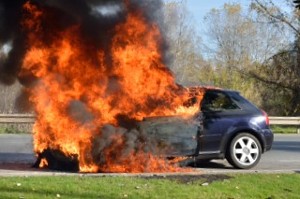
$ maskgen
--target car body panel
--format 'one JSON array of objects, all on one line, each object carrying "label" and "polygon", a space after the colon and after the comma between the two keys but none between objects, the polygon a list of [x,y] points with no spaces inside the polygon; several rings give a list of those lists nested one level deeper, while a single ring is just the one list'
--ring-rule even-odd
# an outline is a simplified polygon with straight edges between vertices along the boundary
[{"label": "car body panel", "polygon": [[158,144],[158,148],[160,148],[159,153],[163,153],[169,156],[186,156],[195,155],[197,149],[198,143],[197,136],[198,138],[199,121],[195,117],[188,118],[184,118],[177,116],[168,116],[164,117],[154,117],[146,118],[141,122],[139,124],[139,129],[142,131],[146,131],[147,135],[152,137],[152,138],[156,139],[156,143]]},{"label": "car body panel", "polygon": [[273,134],[266,122],[266,117],[262,111],[243,97],[236,91],[217,89],[207,89],[200,105],[201,109],[195,116],[188,118],[184,118],[175,116],[171,116],[147,118],[139,124],[139,128],[147,131],[147,134],[157,139],[161,146],[168,146],[163,151],[169,156],[195,156],[200,159],[224,158],[229,145],[234,137],[240,133],[249,133],[256,137],[259,141],[263,152],[271,149],[273,140]]}]

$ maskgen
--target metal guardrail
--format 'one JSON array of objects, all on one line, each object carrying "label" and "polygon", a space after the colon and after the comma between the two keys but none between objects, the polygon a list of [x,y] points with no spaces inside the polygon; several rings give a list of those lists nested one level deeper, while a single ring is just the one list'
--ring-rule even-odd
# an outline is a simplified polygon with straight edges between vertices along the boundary
[{"label": "metal guardrail", "polygon": [[273,125],[299,125],[300,127],[300,117],[269,117],[270,120],[270,124]]},{"label": "metal guardrail", "polygon": [[31,114],[0,114],[0,123],[34,123],[35,121],[35,116]]},{"label": "metal guardrail", "polygon": [[[35,116],[32,114],[0,114],[0,123],[34,123],[35,121]],[[269,117],[270,121],[270,124],[273,125],[299,125],[300,127],[300,117],[277,117],[271,116]]]},{"label": "metal guardrail", "polygon": [[270,123],[270,125],[282,125],[297,126],[297,133],[300,134],[300,117],[269,117]]},{"label": "metal guardrail", "polygon": [[0,114],[0,133],[9,133],[7,134],[14,133],[31,133],[32,131],[33,125],[36,119],[34,115],[32,114]]}]

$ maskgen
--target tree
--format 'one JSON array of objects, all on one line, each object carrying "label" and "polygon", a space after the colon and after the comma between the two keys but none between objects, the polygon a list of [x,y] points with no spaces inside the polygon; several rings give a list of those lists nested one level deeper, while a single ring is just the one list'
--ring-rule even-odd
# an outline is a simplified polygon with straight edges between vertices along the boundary
[{"label": "tree", "polygon": [[292,67],[298,58],[295,52],[299,49],[294,41],[293,31],[298,32],[295,21],[300,18],[294,16],[296,12],[289,15],[282,11],[288,7],[280,9],[272,3],[263,3],[258,0],[254,0],[250,6],[248,11],[245,12],[239,4],[225,4],[222,9],[214,9],[207,15],[206,20],[208,24],[210,36],[215,45],[213,46],[214,54],[213,61],[217,76],[215,84],[220,86],[239,90],[248,98],[272,114],[285,115],[295,115],[298,111],[299,91],[296,85],[299,85],[298,78],[296,74],[300,74],[297,69]]},{"label": "tree", "polygon": [[[262,64],[258,66],[256,71],[251,71],[251,75],[268,86],[269,90],[266,90],[267,95],[263,98],[273,99],[267,106],[275,107],[277,108],[273,111],[278,114],[291,115],[300,115],[300,45],[300,41],[299,10],[294,9],[291,2],[286,1],[285,6],[280,7],[272,2],[268,2],[260,0],[254,0],[252,4],[252,9],[256,11],[257,15],[260,17],[260,21],[264,21],[270,26],[277,30],[277,32],[281,34],[281,40],[285,41],[287,45],[283,46],[275,53],[266,59]],[[289,8],[292,12],[287,12],[283,9]],[[274,42],[273,46],[277,44]]]},{"label": "tree", "polygon": [[295,7],[299,9],[300,9],[300,0],[294,0],[293,2],[295,3]]},{"label": "tree", "polygon": [[240,4],[225,4],[221,9],[213,9],[206,15],[205,20],[208,26],[209,37],[214,45],[208,45],[214,53],[211,59],[214,66],[215,76],[215,80],[214,84],[221,87],[225,87],[241,91],[245,96],[257,104],[261,104],[261,98],[259,92],[256,91],[257,87],[257,82],[250,77],[246,71],[250,70],[255,66],[254,63],[261,61],[270,54],[272,54],[272,49],[269,48],[269,43],[278,40],[276,36],[273,32],[268,30],[268,26],[254,23],[252,17],[253,17],[251,12],[245,12],[242,8]]},{"label": "tree", "polygon": [[165,4],[164,18],[166,26],[164,32],[167,37],[169,45],[170,55],[171,61],[169,66],[175,74],[178,83],[187,85],[188,84],[201,84],[199,73],[201,73],[203,67],[207,67],[208,65],[204,60],[201,54],[201,46],[202,42],[200,37],[199,37],[191,15],[189,13],[186,6],[186,1],[182,0],[183,1],[170,1]]},{"label": "tree", "polygon": [[18,95],[20,95],[22,87],[19,83],[15,83],[15,84],[9,86],[0,84],[0,96],[1,94],[0,103],[0,113],[14,113],[18,112],[18,104],[16,104],[16,99]]}]

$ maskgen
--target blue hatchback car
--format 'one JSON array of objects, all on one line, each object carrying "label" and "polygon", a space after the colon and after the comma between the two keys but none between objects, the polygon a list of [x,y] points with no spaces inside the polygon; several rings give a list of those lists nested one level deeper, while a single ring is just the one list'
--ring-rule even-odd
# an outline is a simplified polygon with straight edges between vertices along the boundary
[{"label": "blue hatchback car", "polygon": [[[139,124],[140,129],[147,131],[147,135],[156,139],[159,146],[167,146],[164,152],[166,156],[170,157],[179,156],[191,156],[196,158],[209,160],[214,159],[222,159],[226,158],[230,164],[237,168],[244,169],[248,169],[254,167],[260,160],[262,153],[271,149],[273,141],[273,134],[269,127],[269,120],[267,114],[258,108],[243,97],[236,91],[213,88],[201,88],[201,94],[203,97],[200,103],[201,110],[192,118],[188,119],[182,119],[181,117],[171,116],[147,118]],[[191,100],[194,104],[196,101]]]},{"label": "blue hatchback car", "polygon": [[200,120],[202,129],[199,134],[198,142],[198,157],[203,159],[226,158],[230,164],[237,168],[247,169],[255,166],[259,161],[261,157],[261,154],[271,149],[273,141],[273,134],[270,129],[268,115],[263,111],[258,108],[243,97],[238,92],[230,90],[212,89],[207,89],[201,104],[201,115],[202,119]]}]

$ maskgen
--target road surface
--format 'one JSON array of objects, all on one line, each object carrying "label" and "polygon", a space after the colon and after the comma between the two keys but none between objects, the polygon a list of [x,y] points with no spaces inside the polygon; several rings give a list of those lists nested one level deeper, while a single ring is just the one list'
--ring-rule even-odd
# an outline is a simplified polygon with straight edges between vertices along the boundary
[{"label": "road surface", "polygon": [[35,157],[33,153],[33,140],[31,135],[23,134],[0,134],[0,163],[31,163],[35,161]]},{"label": "road surface", "polygon": [[[276,134],[273,145],[272,150],[267,152],[263,154],[260,163],[254,168],[247,171],[249,172],[281,172],[300,171],[300,134],[286,135],[279,134],[281,135]],[[5,135],[0,135],[0,164],[7,163],[34,163],[35,159],[33,152],[32,135]],[[194,167],[198,170],[203,172],[212,173],[241,172],[245,172],[245,170],[240,170],[232,168],[227,162],[226,160],[213,160],[212,162],[195,164]]]},{"label": "road surface", "polygon": [[[283,134],[274,134],[274,142],[271,150],[263,154],[260,161],[257,166],[249,170],[249,172],[263,171],[266,172],[283,172],[296,171],[300,171],[300,134],[285,135]],[[245,170],[241,170],[235,169],[225,160],[215,160],[208,163],[199,163],[199,165],[195,165],[200,169],[209,172],[221,173],[230,171],[231,172],[245,172]]]}]

